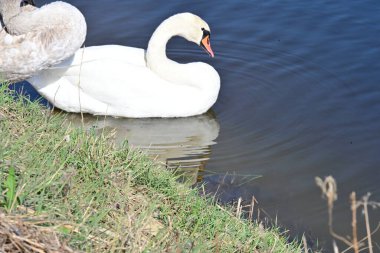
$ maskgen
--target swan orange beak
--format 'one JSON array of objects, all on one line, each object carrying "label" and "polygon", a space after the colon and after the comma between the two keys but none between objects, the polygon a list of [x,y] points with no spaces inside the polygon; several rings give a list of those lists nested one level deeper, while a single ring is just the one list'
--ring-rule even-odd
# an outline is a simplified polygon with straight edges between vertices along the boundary
[{"label": "swan orange beak", "polygon": [[210,34],[209,32],[205,30],[204,33],[203,37],[201,41],[200,46],[205,49],[206,52],[212,57],[214,57],[214,54],[211,47],[210,40]]}]

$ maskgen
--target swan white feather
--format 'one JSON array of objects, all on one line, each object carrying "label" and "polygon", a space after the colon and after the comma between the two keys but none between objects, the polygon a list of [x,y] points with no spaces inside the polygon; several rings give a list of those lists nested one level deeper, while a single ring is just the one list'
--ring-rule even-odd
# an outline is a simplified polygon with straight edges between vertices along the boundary
[{"label": "swan white feather", "polygon": [[[178,35],[198,44],[205,38],[205,31],[209,32],[209,27],[206,22],[194,14],[182,13],[173,16],[164,21],[156,30],[152,36],[146,52],[142,49],[115,45],[110,45],[90,47],[78,50],[75,55],[58,65],[44,71],[28,80],[37,90],[55,106],[69,112],[81,112],[99,115],[109,115],[119,117],[185,117],[204,113],[216,102],[220,87],[220,78],[216,70],[211,66],[202,62],[180,64],[171,60],[166,57],[166,44],[171,37]],[[213,56],[211,48],[207,39],[207,48]]]}]

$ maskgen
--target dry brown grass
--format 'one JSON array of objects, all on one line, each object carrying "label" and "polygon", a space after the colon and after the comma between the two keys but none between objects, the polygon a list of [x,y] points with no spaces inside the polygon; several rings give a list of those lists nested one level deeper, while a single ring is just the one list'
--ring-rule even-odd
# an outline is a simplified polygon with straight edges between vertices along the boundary
[{"label": "dry brown grass", "polygon": [[0,213],[0,252],[12,252],[16,253],[20,252],[54,252],[71,253],[75,251],[66,245],[65,242],[60,241],[55,231],[55,228],[51,228],[51,224],[46,224],[46,217],[41,217],[19,216],[21,215],[16,216]]},{"label": "dry brown grass", "polygon": [[[355,192],[351,192],[350,196],[352,219],[351,218],[352,233],[350,237],[347,237],[340,235],[334,231],[333,226],[333,213],[334,203],[337,199],[337,187],[336,180],[332,176],[328,176],[323,181],[320,177],[316,177],[316,184],[321,188],[323,197],[327,200],[328,214],[328,222],[329,230],[331,235],[334,239],[344,243],[348,247],[344,250],[340,252],[343,253],[347,252],[351,250],[355,253],[363,252],[364,250],[368,250],[369,253],[373,253],[373,249],[372,237],[380,228],[380,221],[377,226],[377,227],[371,230],[368,209],[369,206],[375,208],[380,207],[380,202],[369,201],[370,194],[369,193],[358,200]],[[363,213],[365,220],[366,229],[367,235],[362,237],[362,239],[358,239],[358,228],[357,213],[359,208],[363,208]],[[335,241],[333,241],[333,248],[335,253],[339,253],[338,247]]]}]

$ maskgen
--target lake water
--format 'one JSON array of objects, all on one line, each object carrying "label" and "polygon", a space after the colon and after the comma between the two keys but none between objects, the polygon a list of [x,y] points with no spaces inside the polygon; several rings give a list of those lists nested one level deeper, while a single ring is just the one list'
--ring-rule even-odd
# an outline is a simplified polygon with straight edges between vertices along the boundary
[{"label": "lake water", "polygon": [[[221,91],[218,101],[209,114],[183,119],[101,119],[96,124],[96,119],[86,116],[85,121],[89,126],[97,124],[100,129],[117,129],[116,139],[122,142],[126,137],[131,145],[143,148],[169,166],[181,166],[193,180],[206,182],[206,190],[213,192],[217,190],[222,201],[231,202],[240,196],[249,201],[253,195],[258,199],[260,208],[266,211],[268,216],[275,218],[295,236],[305,233],[312,241],[317,239],[329,247],[331,240],[328,234],[326,204],[314,182],[314,177],[332,175],[337,179],[339,198],[335,208],[335,230],[342,234],[350,234],[349,192],[354,191],[361,195],[372,191],[374,200],[380,200],[380,6],[379,0],[291,1],[258,0],[210,1],[133,1],[99,0],[87,1],[69,0],[85,14],[88,24],[87,46],[106,44],[116,44],[145,48],[152,33],[159,23],[172,14],[188,11],[199,15],[209,23],[212,33],[211,41],[216,57],[212,60],[198,47],[180,38],[175,38],[168,43],[168,56],[179,62],[204,61],[214,66],[221,76]],[[380,220],[379,212],[370,212],[373,228]],[[37,1],[38,5],[51,1]],[[380,242],[378,233],[374,241]]]}]

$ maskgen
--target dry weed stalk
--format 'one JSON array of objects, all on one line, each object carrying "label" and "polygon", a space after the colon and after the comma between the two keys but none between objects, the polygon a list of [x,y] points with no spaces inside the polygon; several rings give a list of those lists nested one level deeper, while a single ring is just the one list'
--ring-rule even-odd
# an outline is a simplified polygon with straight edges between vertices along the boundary
[{"label": "dry weed stalk", "polygon": [[380,226],[380,222],[377,227],[377,228],[374,229],[372,233],[371,231],[368,211],[368,206],[372,207],[373,209],[380,208],[380,204],[379,202],[369,201],[369,199],[371,195],[370,193],[367,193],[367,195],[363,196],[361,200],[357,202],[356,208],[357,207],[363,206],[363,211],[365,220],[367,237],[362,239],[365,240],[367,239],[368,245],[369,253],[373,253],[373,247],[372,238],[372,234],[373,234],[379,230]]},{"label": "dry weed stalk", "polygon": [[255,203],[259,204],[258,203],[255,197],[253,195],[252,198],[249,211],[249,218],[248,216],[249,221],[252,221],[253,219],[253,215],[255,204]]},{"label": "dry weed stalk", "polygon": [[242,210],[243,207],[242,206],[241,201],[242,203],[242,199],[241,196],[238,200],[237,206],[236,215],[237,218],[241,218]]},{"label": "dry weed stalk", "polygon": [[359,247],[357,235],[357,219],[356,215],[357,211],[356,200],[356,193],[354,192],[352,192],[350,196],[351,202],[352,221],[352,244],[355,253],[359,253]]},{"label": "dry weed stalk", "polygon": [[304,252],[307,253],[309,252],[308,247],[307,241],[305,235],[303,235],[302,238],[304,248]]},{"label": "dry weed stalk", "polygon": [[[380,222],[378,225],[371,233],[368,211],[368,206],[371,206],[372,208],[376,208],[380,207],[380,203],[371,201],[369,201],[370,193],[362,197],[362,200],[358,201],[356,198],[356,193],[352,192],[350,196],[351,206],[352,219],[351,223],[352,227],[352,241],[347,240],[345,237],[341,236],[334,232],[333,227],[333,211],[334,203],[337,199],[337,185],[335,179],[331,176],[327,176],[324,181],[318,177],[315,178],[316,184],[321,188],[323,197],[327,198],[328,210],[328,221],[329,231],[332,237],[336,239],[345,243],[349,247],[341,253],[346,252],[351,249],[353,249],[355,253],[358,253],[366,248],[362,248],[364,240],[367,240],[369,253],[373,253],[372,235],[377,232],[380,228]],[[367,236],[358,241],[357,228],[357,209],[362,206],[363,208],[363,212],[365,220]],[[340,253],[334,239],[333,243],[334,253]]]},{"label": "dry weed stalk", "polygon": [[332,236],[337,239],[343,242],[349,246],[353,245],[350,241],[334,232],[333,227],[333,213],[334,203],[337,199],[337,185],[335,180],[332,176],[328,176],[324,180],[320,179],[322,178],[316,177],[316,184],[321,188],[323,196],[327,199],[328,207],[328,221],[329,231]]},{"label": "dry weed stalk", "polygon": [[[250,204],[246,205],[243,205],[243,201],[242,197],[239,198],[237,204],[236,203],[236,208],[235,217],[240,219],[243,213],[243,210],[247,210],[248,208],[248,221],[252,222],[253,221],[254,211],[255,205],[259,203],[258,202],[254,195],[253,195],[251,199],[251,200]],[[257,221],[259,221],[259,217],[260,211],[257,207],[258,216],[257,217]]]},{"label": "dry weed stalk", "polygon": [[[366,196],[363,196],[362,201],[362,203],[364,211],[365,221],[366,225],[366,229],[368,240],[369,253],[373,253],[373,249],[372,240],[371,231],[369,222],[368,207],[368,201],[370,196],[369,192]],[[359,203],[360,205],[360,202]]]}]

